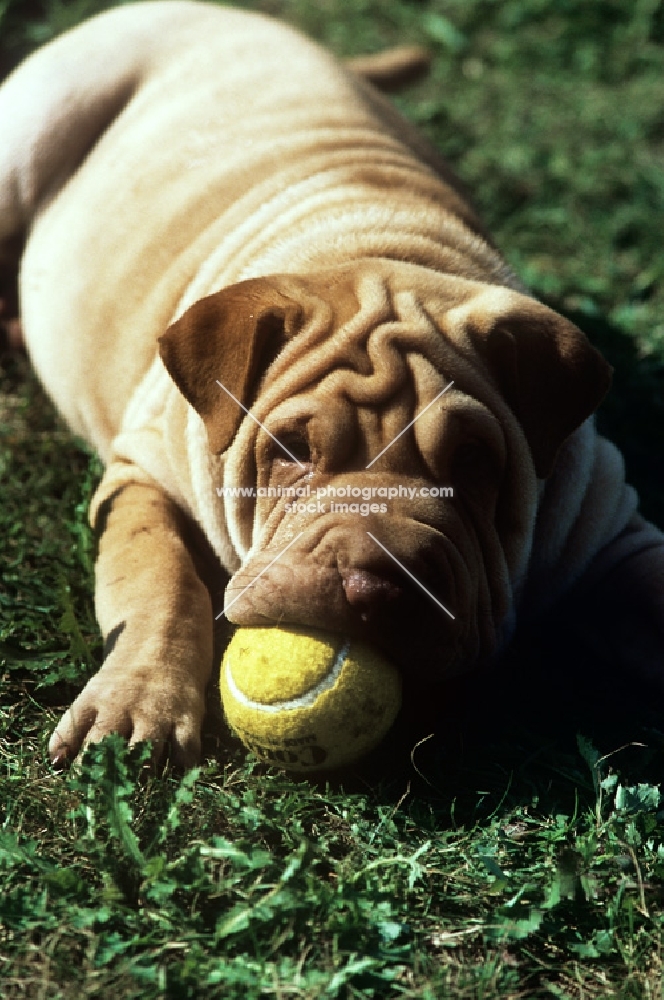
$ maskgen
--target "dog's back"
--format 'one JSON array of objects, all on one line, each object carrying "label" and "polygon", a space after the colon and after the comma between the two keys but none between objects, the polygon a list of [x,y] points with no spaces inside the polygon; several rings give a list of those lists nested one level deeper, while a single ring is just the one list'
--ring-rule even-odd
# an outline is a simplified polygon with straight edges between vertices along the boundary
[{"label": "dog's back", "polygon": [[[453,187],[442,161],[373,89],[296,31],[259,15],[191,2],[157,2],[124,6],[93,19],[35,54],[0,89],[3,148],[0,152],[0,244],[9,249],[21,232],[29,235],[22,271],[22,319],[33,362],[70,424],[104,453],[119,425],[130,393],[154,356],[155,340],[177,313],[203,295],[240,279],[277,271],[306,271],[353,257],[404,256],[440,270],[513,284],[507,269],[479,233],[480,225]],[[97,384],[87,412],[74,386]]]}]

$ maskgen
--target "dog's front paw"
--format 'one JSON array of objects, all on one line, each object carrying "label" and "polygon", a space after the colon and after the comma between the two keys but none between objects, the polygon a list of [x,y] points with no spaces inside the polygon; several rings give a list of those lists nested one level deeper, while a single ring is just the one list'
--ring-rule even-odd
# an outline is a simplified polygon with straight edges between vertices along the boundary
[{"label": "dog's front paw", "polygon": [[49,742],[49,756],[55,767],[74,759],[87,744],[98,742],[109,733],[118,733],[132,744],[149,739],[153,745],[153,760],[158,763],[168,749],[171,762],[178,767],[190,768],[200,757],[200,734],[204,711],[204,693],[194,680],[167,678],[155,667],[132,666],[131,670],[121,669],[108,662],[89,682],[60,721]]}]

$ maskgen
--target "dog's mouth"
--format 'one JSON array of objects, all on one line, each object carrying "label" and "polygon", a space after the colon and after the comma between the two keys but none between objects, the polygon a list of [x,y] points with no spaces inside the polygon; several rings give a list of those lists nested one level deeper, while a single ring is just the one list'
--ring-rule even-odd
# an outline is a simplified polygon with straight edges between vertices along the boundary
[{"label": "dog's mouth", "polygon": [[[283,539],[252,556],[230,581],[225,594],[225,617],[239,626],[296,625],[327,630],[369,641],[400,667],[405,677],[448,678],[467,671],[493,648],[496,633],[487,607],[488,590],[468,568],[479,561],[469,557],[468,546],[458,546],[426,525],[396,522],[389,533],[374,524],[351,529],[340,524],[294,535],[289,546]],[[413,555],[405,556],[403,549],[409,535],[414,536]]]}]

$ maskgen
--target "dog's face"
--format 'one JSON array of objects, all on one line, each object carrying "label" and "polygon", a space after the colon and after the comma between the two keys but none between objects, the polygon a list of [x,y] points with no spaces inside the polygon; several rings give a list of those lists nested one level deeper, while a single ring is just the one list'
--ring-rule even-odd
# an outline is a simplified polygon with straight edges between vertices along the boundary
[{"label": "dog's face", "polygon": [[[205,422],[212,451],[225,454],[225,519],[242,562],[225,592],[228,618],[241,625],[280,624],[311,625],[367,638],[420,679],[448,677],[492,656],[510,612],[513,586],[527,563],[536,509],[537,479],[548,476],[562,441],[596,408],[609,384],[610,369],[575,326],[535,301],[506,288],[477,283],[392,261],[375,259],[314,275],[259,278],[233,286],[196,303],[161,339],[162,358],[177,385]],[[239,488],[253,495],[230,495]]]}]

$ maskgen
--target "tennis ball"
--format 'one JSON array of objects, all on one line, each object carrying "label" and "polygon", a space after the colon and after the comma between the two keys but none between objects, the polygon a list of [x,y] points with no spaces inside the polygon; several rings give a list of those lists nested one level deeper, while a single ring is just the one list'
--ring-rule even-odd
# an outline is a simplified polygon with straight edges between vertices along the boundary
[{"label": "tennis ball", "polygon": [[398,713],[401,702],[401,679],[396,668],[365,643],[329,633],[298,628],[288,630],[277,627],[247,627],[236,630],[223,658],[220,680],[221,695],[227,721],[245,745],[263,760],[293,771],[312,771],[333,769],[354,761],[376,745],[386,734]]}]

